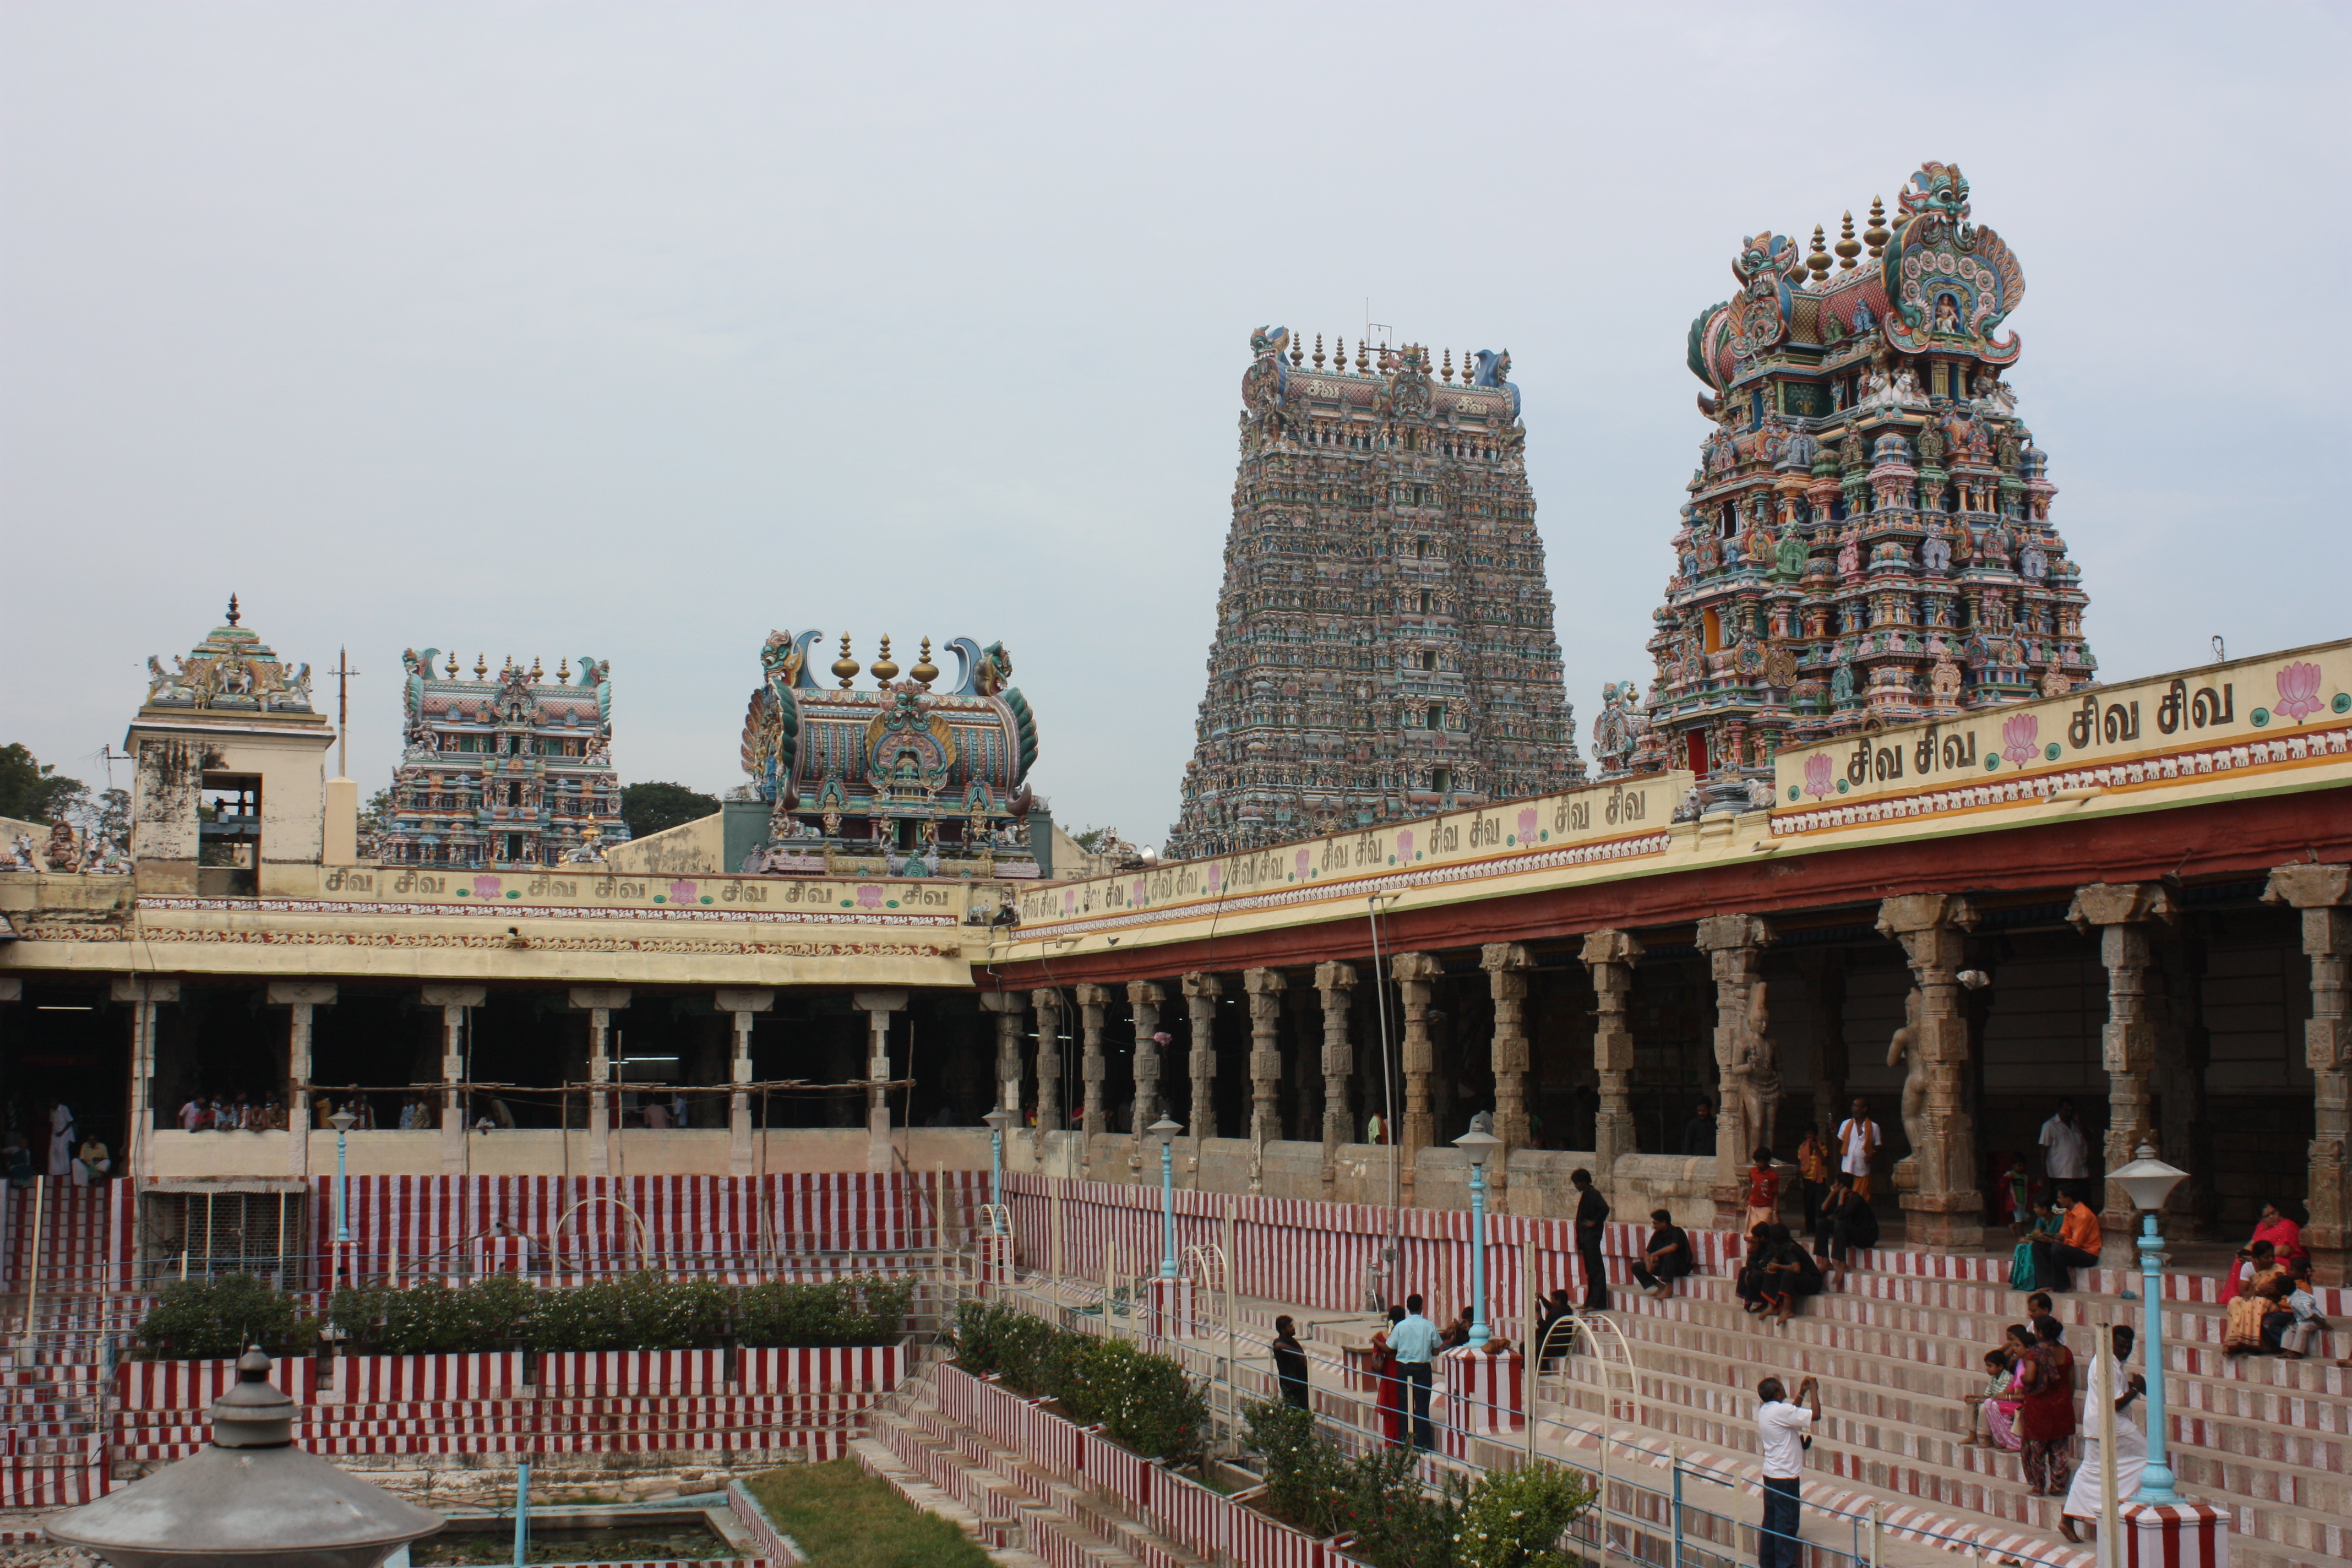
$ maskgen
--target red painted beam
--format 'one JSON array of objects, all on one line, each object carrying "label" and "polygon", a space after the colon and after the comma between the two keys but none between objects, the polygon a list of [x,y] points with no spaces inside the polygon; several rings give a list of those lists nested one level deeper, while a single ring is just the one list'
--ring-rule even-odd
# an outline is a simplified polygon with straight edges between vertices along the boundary
[{"label": "red painted beam", "polygon": [[[2352,861],[2352,789],[2339,787],[2207,805],[1794,857],[1754,856],[1738,862],[1655,876],[1633,876],[1539,892],[1398,911],[1381,920],[1383,952],[1439,951],[1491,942],[1555,940],[1598,929],[1661,927],[1730,911],[1767,914],[1863,903],[1902,893],[2071,890],[2089,882],[2245,876],[2293,860]],[[1163,978],[1189,972],[1302,966],[1326,961],[1362,961],[1371,951],[1366,919],[1328,920],[1181,943],[974,968],[982,989]]]}]

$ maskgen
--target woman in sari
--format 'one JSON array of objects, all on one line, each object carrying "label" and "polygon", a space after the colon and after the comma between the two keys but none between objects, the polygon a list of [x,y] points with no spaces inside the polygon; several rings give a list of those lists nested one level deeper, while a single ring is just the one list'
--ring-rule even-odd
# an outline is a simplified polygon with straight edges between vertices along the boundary
[{"label": "woman in sari", "polygon": [[2053,1318],[2046,1315],[2034,1321],[2035,1343],[2021,1360],[2020,1376],[2021,1399],[2013,1427],[2021,1441],[2022,1469],[2032,1496],[2055,1496],[2064,1491],[2070,1477],[2069,1444],[2076,1430],[2073,1355],[2060,1342],[2063,1327]]},{"label": "woman in sari", "polygon": [[2009,1279],[2010,1287],[2014,1289],[2030,1290],[2037,1289],[2039,1284],[2033,1262],[2034,1243],[2056,1244],[2063,1219],[2049,1202],[2032,1205],[2032,1226],[2021,1235],[2013,1250]]},{"label": "woman in sari", "polygon": [[1998,1353],[2003,1360],[2007,1375],[1999,1392],[1989,1386],[1981,1410],[1990,1444],[2011,1453],[2021,1450],[2022,1441],[2016,1430],[2016,1422],[2022,1398],[2021,1384],[2023,1358],[2034,1342],[2033,1332],[2023,1324],[2011,1325]]},{"label": "woman in sari", "polygon": [[2234,1356],[2263,1350],[2263,1327],[2264,1316],[2277,1307],[2278,1283],[2286,1278],[2283,1270],[2268,1266],[2247,1275],[2240,1287],[2240,1293],[2230,1300],[2225,1310],[2224,1354]]},{"label": "woman in sari", "polygon": [[2235,1298],[2247,1274],[2256,1272],[2255,1249],[2259,1244],[2267,1244],[2274,1265],[2284,1267],[2307,1255],[2300,1240],[2299,1224],[2284,1215],[2274,1203],[2264,1202],[2249,1242],[2237,1255],[2223,1294]]},{"label": "woman in sari", "polygon": [[1387,1326],[1371,1335],[1370,1368],[1377,1380],[1376,1415],[1378,1436],[1390,1444],[1402,1444],[1406,1439],[1405,1411],[1403,1385],[1398,1361],[1390,1347],[1389,1331],[1405,1316],[1402,1308],[1391,1306],[1387,1312]]}]

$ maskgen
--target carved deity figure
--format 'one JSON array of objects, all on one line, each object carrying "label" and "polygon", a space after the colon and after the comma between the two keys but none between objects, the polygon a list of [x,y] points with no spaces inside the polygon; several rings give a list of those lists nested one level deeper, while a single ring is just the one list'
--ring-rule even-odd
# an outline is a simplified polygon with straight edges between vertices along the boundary
[{"label": "carved deity figure", "polygon": [[53,825],[44,853],[44,857],[51,872],[72,873],[80,868],[81,850],[72,828],[63,821]]},{"label": "carved deity figure", "polygon": [[1783,1084],[1776,1052],[1769,1037],[1766,982],[1757,981],[1750,989],[1746,1016],[1740,1020],[1735,1055],[1742,1140],[1740,1152],[1743,1159],[1757,1149],[1771,1146]]},{"label": "carved deity figure", "polygon": [[1942,709],[1957,709],[1963,682],[1961,673],[1948,655],[1938,658],[1931,672],[1929,684],[1935,705]]},{"label": "carved deity figure", "polygon": [[1918,1046],[1923,995],[1916,984],[1906,994],[1905,1005],[1906,1022],[1891,1036],[1887,1061],[1888,1068],[1906,1068],[1899,1115],[1907,1139],[1914,1152],[1926,1147],[1924,1116],[1927,1089],[1927,1062]]},{"label": "carved deity figure", "polygon": [[1916,442],[1919,459],[1923,466],[1941,468],[1947,448],[1946,435],[1937,421],[1930,419],[1923,425],[1918,434]]},{"label": "carved deity figure", "polygon": [[1832,678],[1830,689],[1832,700],[1837,706],[1844,706],[1853,700],[1855,689],[1854,676],[1850,664],[1842,662],[1836,668]]},{"label": "carved deity figure", "polygon": [[1778,575],[1784,579],[1793,580],[1801,577],[1808,563],[1808,549],[1795,524],[1791,522],[1781,532],[1777,548],[1778,563]]}]

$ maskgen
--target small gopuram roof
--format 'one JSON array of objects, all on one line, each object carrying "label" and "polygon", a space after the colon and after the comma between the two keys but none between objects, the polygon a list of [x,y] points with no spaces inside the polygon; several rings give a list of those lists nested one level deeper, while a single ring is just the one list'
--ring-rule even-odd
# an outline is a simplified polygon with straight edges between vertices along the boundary
[{"label": "small gopuram roof", "polygon": [[148,658],[149,691],[140,711],[142,720],[187,718],[198,713],[266,720],[294,727],[328,729],[328,720],[311,708],[311,667],[306,662],[289,668],[252,629],[243,627],[236,595],[230,595],[225,624],[215,628],[184,658],[174,656],[170,670],[154,656]]}]

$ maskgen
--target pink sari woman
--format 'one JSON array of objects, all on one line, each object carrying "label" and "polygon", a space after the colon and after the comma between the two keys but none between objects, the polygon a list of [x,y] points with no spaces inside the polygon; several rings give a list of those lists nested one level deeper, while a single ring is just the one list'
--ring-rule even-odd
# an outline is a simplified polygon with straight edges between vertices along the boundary
[{"label": "pink sari woman", "polygon": [[2306,1254],[2301,1243],[2299,1224],[2283,1215],[2275,1204],[2265,1202],[2246,1248],[2242,1248],[2233,1265],[2224,1290],[2225,1300],[2237,1298],[2250,1267],[2249,1251],[2253,1242],[2270,1242],[2275,1265],[2284,1268]]}]

